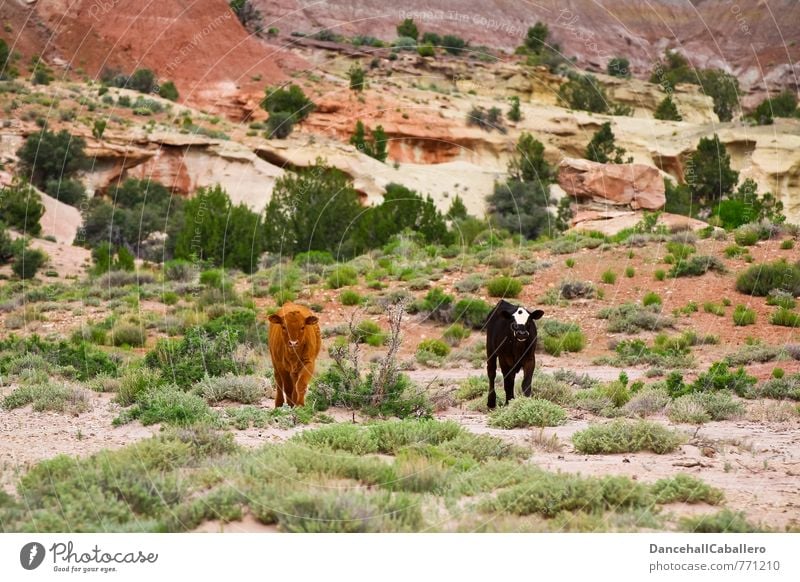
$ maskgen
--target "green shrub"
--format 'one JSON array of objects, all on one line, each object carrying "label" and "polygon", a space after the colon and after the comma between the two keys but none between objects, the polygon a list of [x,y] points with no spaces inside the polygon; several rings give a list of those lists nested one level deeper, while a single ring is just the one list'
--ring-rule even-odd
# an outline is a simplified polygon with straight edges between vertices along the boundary
[{"label": "green shrub", "polygon": [[123,406],[129,406],[135,403],[140,396],[150,389],[162,385],[164,381],[160,370],[154,370],[145,366],[127,369],[120,379],[119,383],[119,387],[115,401]]},{"label": "green shrub", "polygon": [[733,317],[734,325],[739,326],[755,325],[756,315],[755,311],[743,305],[738,305],[734,308]]},{"label": "green shrub", "polygon": [[459,345],[461,341],[469,337],[470,333],[470,330],[459,323],[452,323],[443,333],[443,338],[449,345],[454,346]]},{"label": "green shrub", "polygon": [[371,346],[376,347],[383,345],[389,337],[380,327],[376,322],[369,320],[362,320],[353,328],[352,341],[359,343],[366,343]]},{"label": "green shrub", "polygon": [[707,302],[703,304],[704,312],[713,314],[719,316],[725,316],[725,310],[723,306],[713,302]]},{"label": "green shrub", "polygon": [[145,329],[142,325],[133,323],[119,323],[111,329],[111,340],[114,346],[123,346],[140,347],[144,346],[147,337]]},{"label": "green shrub", "polygon": [[654,305],[646,307],[631,303],[626,303],[621,305],[602,309],[598,314],[599,318],[608,320],[607,328],[609,332],[616,333],[623,332],[633,334],[642,330],[657,331],[666,327],[671,327],[675,324],[670,317],[660,314],[660,306]]},{"label": "green shrub", "polygon": [[625,270],[625,275],[627,278],[631,278],[635,276],[635,269],[632,267],[627,267]]},{"label": "green shrub", "polygon": [[12,265],[12,272],[19,278],[24,280],[34,278],[41,267],[48,259],[47,255],[39,249],[34,249],[29,247],[26,241],[22,241],[22,244],[15,244],[14,261]]},{"label": "green shrub", "polygon": [[551,319],[547,319],[542,322],[538,329],[544,348],[547,353],[558,357],[563,352],[579,352],[585,347],[586,339],[577,323],[564,323]]},{"label": "green shrub", "polygon": [[695,533],[750,533],[763,531],[762,529],[748,522],[743,512],[736,513],[727,508],[715,514],[681,518],[680,522],[680,526],[683,531]]},{"label": "green shrub", "polygon": [[653,292],[649,292],[643,297],[642,302],[643,306],[647,307],[651,305],[662,305],[662,298],[657,293]]},{"label": "green shrub", "polygon": [[212,416],[209,408],[205,401],[199,396],[185,392],[174,385],[166,385],[148,389],[139,395],[134,405],[125,411],[113,422],[117,425],[127,423],[136,418],[145,426],[158,423],[180,426],[189,426],[201,422],[211,420]]},{"label": "green shrub", "polygon": [[736,371],[730,371],[728,364],[723,361],[719,361],[712,364],[707,372],[701,373],[691,386],[691,390],[700,392],[711,391],[716,391],[728,389],[732,390],[741,396],[745,394],[756,382],[756,378],[747,375],[743,367],[739,367]]},{"label": "green shrub", "polygon": [[348,265],[339,265],[332,270],[327,279],[328,286],[332,289],[336,289],[357,284],[358,280],[358,272],[352,267]]},{"label": "green shrub", "polygon": [[673,477],[660,479],[651,486],[651,490],[655,497],[655,502],[661,504],[681,502],[686,503],[707,503],[715,506],[723,502],[724,494],[721,490],[711,487],[695,477],[681,473]]},{"label": "green shrub", "polygon": [[33,336],[23,339],[12,336],[5,340],[0,340],[0,373],[7,369],[8,365],[14,358],[13,354],[20,353],[40,356],[50,364],[57,367],[75,369],[75,379],[82,381],[89,380],[99,374],[115,375],[117,371],[117,360],[111,358],[108,354],[85,342],[71,343],[65,341],[51,342],[42,339],[37,336]]},{"label": "green shrub", "polygon": [[417,347],[417,353],[424,352],[428,352],[440,357],[445,357],[450,354],[451,349],[449,345],[442,341],[437,339],[427,339],[420,342]]},{"label": "green shrub", "polygon": [[566,421],[567,415],[563,408],[547,400],[522,397],[512,400],[508,405],[491,412],[489,418],[489,426],[507,429],[534,426],[542,427],[547,426],[557,426],[562,424]]},{"label": "green shrub", "polygon": [[702,404],[694,394],[687,394],[679,397],[669,404],[667,411],[669,419],[677,423],[702,424],[711,420],[711,418]]},{"label": "green shrub", "polygon": [[686,440],[684,436],[676,431],[672,431],[660,424],[643,420],[635,421],[619,419],[603,424],[595,424],[586,429],[576,432],[572,438],[575,447],[578,452],[586,454],[612,454],[648,450],[658,454],[662,454],[672,452]]},{"label": "green shrub", "polygon": [[[62,130],[57,133],[44,129],[32,133],[26,140],[24,145],[17,152],[24,174],[30,176],[33,183],[42,187],[50,180],[60,180],[70,178],[78,171],[87,167],[89,163],[85,153],[86,142],[83,138],[71,135],[68,131]],[[4,210],[0,205],[0,212],[7,222],[11,223]]]},{"label": "green shrub", "polygon": [[463,299],[456,303],[454,310],[454,320],[462,322],[465,325],[474,329],[481,329],[492,309],[490,305],[478,298],[473,298],[469,299]]},{"label": "green shrub", "polygon": [[236,355],[238,340],[237,331],[226,328],[215,334],[210,333],[200,328],[195,327],[188,330],[180,340],[160,339],[156,345],[145,357],[145,362],[149,367],[161,370],[163,376],[174,382],[180,387],[187,388],[207,376],[220,376],[227,373],[240,374],[252,373],[252,366]]},{"label": "green shrub", "polygon": [[768,296],[771,290],[781,290],[794,296],[800,295],[800,266],[787,263],[784,259],[769,263],[764,263],[751,266],[737,277],[736,288],[739,292],[755,296]]},{"label": "green shrub", "polygon": [[587,74],[585,75],[573,75],[568,82],[561,85],[558,94],[559,100],[563,106],[573,109],[583,110],[598,113],[604,113],[608,112],[610,101],[604,89],[593,75]]},{"label": "green shrub", "polygon": [[723,263],[719,258],[712,256],[699,256],[695,255],[686,260],[676,262],[668,273],[670,277],[700,276],[710,271],[715,271],[723,274],[726,270]]},{"label": "green shrub", "polygon": [[740,245],[746,247],[755,245],[760,239],[760,230],[757,226],[755,227],[748,225],[743,225],[736,229],[734,233],[734,239],[737,245]]},{"label": "green shrub", "polygon": [[347,289],[340,293],[340,301],[343,305],[348,306],[352,306],[360,304],[362,302],[362,298],[359,293],[353,290]]},{"label": "green shrub", "polygon": [[214,403],[227,400],[248,404],[259,402],[265,395],[263,380],[254,376],[237,376],[230,374],[216,377],[206,377],[195,385],[193,390],[209,402]]},{"label": "green shrub", "polygon": [[654,276],[656,280],[660,281],[664,281],[666,277],[666,273],[663,269],[658,269],[654,272]]},{"label": "green shrub", "polygon": [[38,192],[28,184],[16,179],[8,186],[0,187],[0,217],[6,225],[27,236],[38,236],[41,232],[40,220],[45,210]]},{"label": "green shrub", "polygon": [[601,278],[602,282],[608,284],[615,284],[617,276],[615,272],[611,270],[607,270],[602,273]]},{"label": "green shrub", "polygon": [[770,318],[770,324],[789,327],[800,327],[800,314],[785,308],[781,307],[772,314]]},{"label": "green shrub", "polygon": [[64,384],[48,382],[47,384],[39,384],[24,386],[15,389],[2,399],[2,405],[4,409],[9,410],[32,404],[33,410],[37,412],[49,411],[60,412],[67,412],[71,414],[78,414],[88,411],[91,407],[87,392],[82,389]]},{"label": "green shrub", "polygon": [[523,286],[520,281],[511,277],[498,277],[491,280],[487,283],[487,290],[490,297],[515,298],[519,296]]},{"label": "green shrub", "polygon": [[772,289],[769,293],[766,301],[767,305],[774,306],[789,310],[794,309],[797,303],[793,296],[789,293],[779,289]]}]

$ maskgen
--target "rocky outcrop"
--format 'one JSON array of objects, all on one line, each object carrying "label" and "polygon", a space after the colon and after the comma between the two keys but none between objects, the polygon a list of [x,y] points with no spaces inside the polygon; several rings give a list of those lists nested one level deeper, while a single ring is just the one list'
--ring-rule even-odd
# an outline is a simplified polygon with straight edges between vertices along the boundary
[{"label": "rocky outcrop", "polygon": [[[642,221],[644,216],[643,212],[625,211],[584,211],[578,210],[571,221],[572,230],[588,232],[590,231],[599,232],[608,236],[612,236],[626,229],[633,228]],[[705,222],[681,215],[666,213],[660,213],[658,219],[657,226],[664,226],[671,232],[686,230],[698,230],[709,226]]]},{"label": "rocky outcrop", "polygon": [[565,158],[559,166],[558,182],[567,194],[578,199],[589,199],[596,203],[618,206],[628,206],[633,209],[657,210],[665,205],[665,189],[662,176],[656,168],[642,164],[602,164],[583,159]]}]

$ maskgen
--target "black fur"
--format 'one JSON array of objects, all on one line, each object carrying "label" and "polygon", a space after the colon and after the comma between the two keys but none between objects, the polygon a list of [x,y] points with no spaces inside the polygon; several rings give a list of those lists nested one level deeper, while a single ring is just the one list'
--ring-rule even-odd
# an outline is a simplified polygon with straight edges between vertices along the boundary
[{"label": "black fur", "polygon": [[514,383],[516,374],[523,369],[522,391],[525,396],[531,396],[531,384],[535,363],[535,351],[537,339],[537,330],[535,322],[543,316],[542,310],[525,310],[531,313],[523,328],[518,328],[516,334],[512,326],[514,322],[513,314],[519,307],[501,299],[488,316],[486,323],[487,370],[490,386],[487,405],[491,409],[496,407],[495,382],[498,360],[502,374],[507,403],[514,398]]}]

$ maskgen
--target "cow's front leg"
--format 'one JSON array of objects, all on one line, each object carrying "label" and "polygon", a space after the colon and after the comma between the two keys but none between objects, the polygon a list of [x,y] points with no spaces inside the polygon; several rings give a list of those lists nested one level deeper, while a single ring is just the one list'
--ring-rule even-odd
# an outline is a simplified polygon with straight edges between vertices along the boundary
[{"label": "cow's front leg", "polygon": [[295,383],[294,399],[296,406],[304,406],[306,392],[310,381],[314,371],[314,366],[309,362],[305,362],[303,367],[297,375]]},{"label": "cow's front leg", "polygon": [[522,392],[524,396],[529,397],[531,396],[531,391],[532,379],[535,367],[535,358],[530,356],[523,364],[523,369]]},{"label": "cow's front leg", "polygon": [[283,406],[284,402],[285,389],[283,383],[283,375],[276,370],[274,375],[275,389],[275,408],[279,408]]},{"label": "cow's front leg", "polygon": [[514,397],[514,388],[515,378],[517,370],[515,369],[511,369],[507,371],[503,370],[504,389],[506,397],[506,404],[509,404]]},{"label": "cow's front leg", "polygon": [[295,407],[295,392],[294,375],[290,372],[286,372],[282,374],[282,381],[284,389],[285,400],[287,404],[291,407]]},{"label": "cow's front leg", "polygon": [[496,406],[496,399],[495,384],[497,368],[497,357],[490,357],[487,362],[487,373],[489,380],[489,390],[487,404],[488,409],[494,409]]}]

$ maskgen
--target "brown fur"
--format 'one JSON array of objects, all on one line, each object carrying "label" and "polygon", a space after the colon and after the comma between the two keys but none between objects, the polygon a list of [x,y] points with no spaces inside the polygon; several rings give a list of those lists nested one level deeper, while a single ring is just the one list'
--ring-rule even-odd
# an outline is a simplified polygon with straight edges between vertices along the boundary
[{"label": "brown fur", "polygon": [[[281,407],[285,402],[290,406],[303,406],[308,384],[314,372],[315,362],[321,348],[321,335],[317,317],[306,307],[286,302],[275,314],[270,315],[269,347],[275,375],[276,390],[275,399],[275,407]],[[290,345],[291,340],[298,342],[295,346]]]}]

